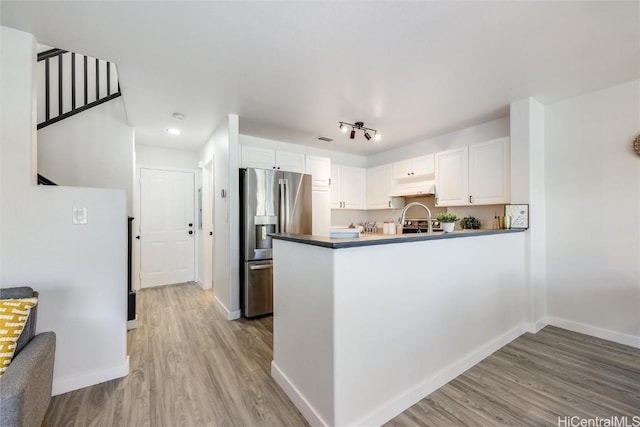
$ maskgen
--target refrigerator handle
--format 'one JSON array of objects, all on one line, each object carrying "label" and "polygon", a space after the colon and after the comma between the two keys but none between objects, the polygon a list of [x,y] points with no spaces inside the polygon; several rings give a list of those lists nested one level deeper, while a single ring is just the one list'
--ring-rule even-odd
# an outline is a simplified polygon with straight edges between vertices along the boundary
[{"label": "refrigerator handle", "polygon": [[288,181],[288,179],[284,179],[285,189],[285,223],[286,233],[290,232],[291,226],[290,222],[291,218],[290,219],[291,214],[290,209],[291,211],[291,202],[290,197],[291,193]]},{"label": "refrigerator handle", "polygon": [[287,232],[286,227],[286,221],[285,217],[286,215],[285,198],[286,186],[285,188],[286,180],[284,179],[279,179],[279,189],[280,195],[279,199],[280,203],[280,206],[278,214],[279,220],[279,233],[283,233]]}]

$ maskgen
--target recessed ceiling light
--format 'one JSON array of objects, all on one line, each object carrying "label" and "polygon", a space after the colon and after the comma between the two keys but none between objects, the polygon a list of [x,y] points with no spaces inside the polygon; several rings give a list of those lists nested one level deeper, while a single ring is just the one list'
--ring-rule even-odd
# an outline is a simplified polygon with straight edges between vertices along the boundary
[{"label": "recessed ceiling light", "polygon": [[181,134],[181,130],[176,128],[168,128],[167,131],[170,134],[175,135],[179,135]]}]

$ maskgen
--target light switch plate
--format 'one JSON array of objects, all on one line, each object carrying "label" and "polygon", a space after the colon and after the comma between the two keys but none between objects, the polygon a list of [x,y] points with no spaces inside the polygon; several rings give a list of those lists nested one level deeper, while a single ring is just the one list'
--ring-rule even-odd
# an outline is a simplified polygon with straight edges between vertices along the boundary
[{"label": "light switch plate", "polygon": [[74,225],[85,225],[88,223],[87,208],[85,207],[74,207],[73,210],[72,221]]}]

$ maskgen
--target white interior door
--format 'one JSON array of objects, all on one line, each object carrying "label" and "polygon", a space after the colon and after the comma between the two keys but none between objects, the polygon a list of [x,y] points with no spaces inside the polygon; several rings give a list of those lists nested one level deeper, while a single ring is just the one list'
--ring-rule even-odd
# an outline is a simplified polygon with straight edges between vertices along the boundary
[{"label": "white interior door", "polygon": [[182,172],[148,169],[142,168],[140,179],[140,232],[141,288],[194,281],[195,238],[194,195],[194,174],[190,172]]}]

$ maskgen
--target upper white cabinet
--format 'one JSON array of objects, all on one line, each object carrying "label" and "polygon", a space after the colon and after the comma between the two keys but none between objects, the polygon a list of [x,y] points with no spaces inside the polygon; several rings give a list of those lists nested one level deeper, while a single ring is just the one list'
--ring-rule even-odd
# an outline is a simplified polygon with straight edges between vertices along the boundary
[{"label": "upper white cabinet", "polygon": [[403,180],[403,179],[419,177],[427,175],[434,174],[435,170],[434,159],[434,154],[430,154],[406,160],[395,162],[392,165],[392,176],[394,180]]},{"label": "upper white cabinet", "polygon": [[343,166],[331,164],[330,208],[335,209],[364,209],[365,199],[365,168]]},{"label": "upper white cabinet", "polygon": [[443,152],[435,153],[436,185],[437,192],[436,205],[443,206],[483,205],[509,203],[510,195],[510,169],[509,138],[506,137]]},{"label": "upper white cabinet", "polygon": [[376,167],[368,168],[366,172],[366,192],[367,198],[366,209],[398,209],[404,207],[404,198],[398,197],[389,197],[393,187],[392,172],[392,164],[386,164]]},{"label": "upper white cabinet", "polygon": [[510,147],[509,138],[505,137],[490,141],[469,146],[469,199],[471,204],[483,205],[509,203],[510,201]]},{"label": "upper white cabinet", "polygon": [[331,158],[314,156],[306,156],[306,164],[305,173],[312,175],[312,184],[313,188],[320,187],[328,188],[330,184],[331,172]]},{"label": "upper white cabinet", "polygon": [[243,145],[241,149],[241,163],[242,167],[247,167],[265,169],[273,169],[292,172],[304,173],[305,169],[305,158],[304,154],[294,153],[250,146]]},{"label": "upper white cabinet", "polygon": [[436,187],[437,192],[436,205],[441,206],[458,206],[468,204],[468,147],[461,148],[435,153]]}]

